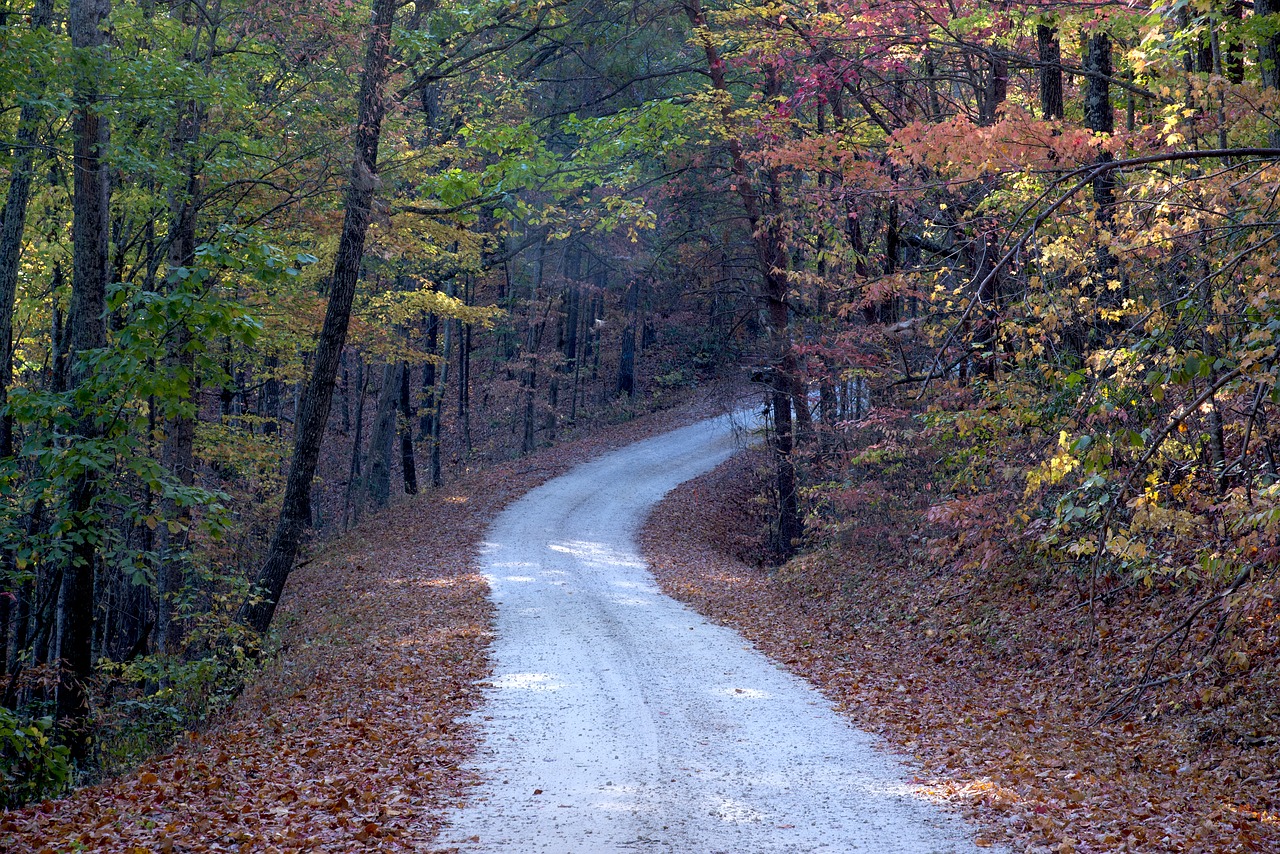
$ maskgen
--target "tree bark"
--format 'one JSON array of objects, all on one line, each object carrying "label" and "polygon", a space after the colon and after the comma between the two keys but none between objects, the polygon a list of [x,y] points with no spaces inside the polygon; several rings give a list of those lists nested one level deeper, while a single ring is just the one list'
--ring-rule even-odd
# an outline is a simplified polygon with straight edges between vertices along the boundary
[{"label": "tree bark", "polygon": [[625,299],[625,327],[622,335],[620,359],[615,393],[634,397],[635,389],[635,341],[639,283],[633,280],[628,287]]},{"label": "tree bark", "polygon": [[413,420],[414,416],[410,384],[411,372],[409,362],[403,361],[400,368],[399,403],[401,420],[400,435],[400,444],[401,464],[405,491],[407,495],[417,495],[418,488],[413,440]]},{"label": "tree bark", "polygon": [[391,462],[397,404],[399,397],[400,380],[398,366],[388,361],[383,367],[382,378],[367,455],[367,495],[372,506],[377,509],[385,508],[390,500]]},{"label": "tree bark", "polygon": [[[1257,47],[1258,62],[1261,84],[1264,89],[1280,89],[1280,34],[1261,37]],[[1254,0],[1254,14],[1259,18],[1280,13],[1280,0]],[[1272,125],[1268,132],[1270,144],[1274,147],[1280,147],[1280,129],[1277,125],[1277,116],[1269,116]]]},{"label": "tree bark", "polygon": [[368,375],[360,354],[356,353],[354,357],[356,361],[356,370],[354,387],[356,392],[354,433],[350,458],[348,477],[344,498],[343,527],[347,527],[349,515],[358,524],[361,515],[363,490],[361,486],[362,482],[362,464],[364,409],[368,380]]},{"label": "tree bark", "polygon": [[[200,209],[199,161],[192,148],[200,134],[202,114],[198,105],[190,102],[179,122],[171,148],[174,156],[186,158],[186,186],[170,198],[171,221],[167,259],[169,270],[192,265],[195,259],[197,217]],[[163,653],[173,652],[180,640],[180,628],[175,621],[174,602],[183,584],[186,532],[192,521],[190,508],[168,496],[161,500],[161,516],[165,523],[158,530],[159,565],[156,634],[156,649]],[[165,420],[161,462],[183,487],[194,485],[195,469],[194,443],[195,417],[176,408]],[[188,378],[184,392],[184,403],[196,399],[197,391],[192,334],[186,323],[177,323],[166,366],[172,377],[184,373]],[[168,521],[176,523],[180,531],[170,532]]]},{"label": "tree bark", "polygon": [[[74,81],[75,107],[73,122],[73,275],[69,321],[69,388],[79,387],[88,377],[87,353],[106,346],[105,318],[109,227],[108,170],[104,161],[108,124],[99,111],[100,95],[91,63]],[[83,728],[89,711],[86,684],[92,673],[92,647],[95,618],[94,579],[99,534],[90,516],[99,491],[98,472],[87,466],[74,483],[69,501],[73,528],[67,538],[74,544],[62,579],[58,644],[62,667],[56,705],[58,718],[67,722],[72,753],[79,759],[88,753],[88,735]],[[108,0],[71,0],[68,23],[73,47],[86,53],[104,54],[108,41],[102,28],[110,9]],[[100,437],[92,412],[77,412],[79,440],[90,442]]]},{"label": "tree bark", "polygon": [[[774,446],[776,486],[779,501],[776,551],[780,559],[791,557],[803,532],[803,523],[799,511],[791,406],[791,391],[796,373],[795,355],[790,339],[787,274],[788,254],[780,223],[775,219],[765,219],[761,198],[741,141],[730,132],[727,143],[731,169],[736,179],[736,190],[742,203],[753,237],[753,247],[764,278],[764,299],[767,309],[771,358],[775,374],[770,389],[775,428]],[[728,94],[724,61],[709,34],[703,33],[700,37],[713,89]],[[685,0],[683,8],[693,28],[705,31],[707,25],[699,0]],[[777,208],[781,205],[781,180],[775,168],[770,173],[769,187],[770,199]],[[732,107],[726,102],[721,116],[727,126],[733,124]]]},{"label": "tree bark", "polygon": [[[1084,88],[1084,125],[1095,133],[1109,135],[1114,132],[1114,114],[1110,100],[1110,77],[1112,73],[1111,40],[1109,34],[1097,31],[1087,38],[1082,64],[1087,76]],[[1092,188],[1096,222],[1100,228],[1108,228],[1113,219],[1116,179],[1114,170],[1107,170],[1094,177]],[[1097,252],[1097,279],[1095,291],[1099,303],[1113,305],[1119,303],[1120,292],[1111,290],[1109,285],[1116,268],[1116,259],[1105,245],[1099,245]],[[1113,158],[1110,152],[1104,150],[1099,152],[1095,162],[1102,164],[1110,162]],[[1095,323],[1095,331],[1101,328]]]},{"label": "tree bark", "polygon": [[[13,418],[6,408],[8,391],[13,381],[13,324],[16,301],[16,289],[25,223],[39,140],[38,127],[39,109],[35,104],[26,103],[21,107],[15,139],[16,157],[10,172],[10,184],[0,218],[0,461],[12,458],[14,454]],[[0,677],[8,673],[8,646],[11,624],[11,599],[0,589]],[[38,0],[32,11],[31,22],[33,31],[48,27],[52,16],[52,0]],[[7,547],[0,556],[0,578],[13,579],[16,566],[13,552]]]},{"label": "tree bark", "polygon": [[[38,125],[39,107],[31,103],[26,103],[21,107],[15,139],[16,158],[10,172],[10,183],[0,221],[0,410],[7,404],[7,392],[12,382],[13,328],[17,283],[24,228],[39,141]],[[14,452],[12,418],[6,411],[0,419],[0,459],[12,457]],[[32,12],[31,24],[33,30],[48,28],[52,17],[53,0],[38,0]]]},{"label": "tree bark", "polygon": [[1037,40],[1039,67],[1038,75],[1040,102],[1043,120],[1061,119],[1064,114],[1063,83],[1059,34],[1056,26],[1037,25]]},{"label": "tree bark", "polygon": [[419,425],[419,439],[426,439],[433,435],[433,423],[436,406],[435,398],[436,390],[436,364],[435,359],[439,345],[439,323],[436,315],[431,314],[426,317],[425,328],[425,350],[431,357],[424,364],[421,389],[422,395],[422,406]]},{"label": "tree bark", "polygon": [[332,401],[335,378],[345,341],[376,189],[380,183],[376,176],[378,146],[386,106],[383,91],[388,75],[392,19],[396,8],[396,0],[375,0],[360,91],[353,160],[344,202],[344,218],[325,317],[308,382],[299,406],[293,453],[279,520],[265,560],[255,581],[260,595],[242,606],[240,617],[245,624],[262,633],[269,627],[286,581],[292,569],[310,516],[310,494]]},{"label": "tree bark", "polygon": [[979,113],[979,125],[988,126],[995,124],[998,109],[1006,101],[1008,85],[1008,61],[997,49],[993,49],[987,58],[983,90],[980,94]]}]

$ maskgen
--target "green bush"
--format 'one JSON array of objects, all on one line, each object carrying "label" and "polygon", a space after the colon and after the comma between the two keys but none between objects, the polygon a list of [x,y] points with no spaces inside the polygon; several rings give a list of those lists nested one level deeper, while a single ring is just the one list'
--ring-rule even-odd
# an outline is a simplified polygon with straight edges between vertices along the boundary
[{"label": "green bush", "polygon": [[8,808],[42,798],[57,796],[67,788],[71,774],[69,751],[65,746],[54,744],[48,735],[53,727],[52,717],[46,717],[25,721],[7,708],[0,707],[0,807]]}]

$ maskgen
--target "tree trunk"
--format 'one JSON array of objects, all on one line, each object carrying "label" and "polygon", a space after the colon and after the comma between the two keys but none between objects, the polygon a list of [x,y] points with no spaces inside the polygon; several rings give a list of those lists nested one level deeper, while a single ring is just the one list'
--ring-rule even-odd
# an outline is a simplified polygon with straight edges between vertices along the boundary
[{"label": "tree trunk", "polygon": [[396,8],[395,0],[375,0],[360,91],[353,160],[344,202],[344,219],[324,322],[307,386],[299,405],[293,452],[280,516],[267,556],[257,576],[258,597],[242,606],[240,620],[261,633],[267,630],[300,547],[310,515],[310,494],[332,399],[335,378],[346,336],[376,189],[377,153],[385,107],[383,90],[388,74],[392,17]]},{"label": "tree trunk", "polygon": [[413,440],[413,422],[414,416],[410,386],[411,372],[409,363],[405,360],[400,367],[399,402],[401,419],[400,442],[401,464],[406,495],[417,495],[418,488]]},{"label": "tree trunk", "polygon": [[372,506],[377,509],[385,508],[390,502],[391,459],[400,382],[398,366],[388,361],[382,370],[382,384],[379,392],[366,460],[367,482],[367,495]]},{"label": "tree trunk", "polygon": [[354,433],[344,500],[343,525],[347,525],[348,514],[356,524],[360,520],[363,500],[362,475],[362,465],[364,410],[368,381],[368,374],[360,354],[355,353],[356,373],[354,387],[356,391]]},{"label": "tree trunk", "polygon": [[[69,388],[79,387],[88,377],[87,352],[106,347],[105,318],[109,228],[108,171],[104,161],[108,124],[98,111],[97,79],[89,66],[76,75],[73,127],[73,271],[69,326]],[[86,683],[92,673],[92,647],[95,616],[94,585],[98,532],[90,516],[98,494],[98,472],[86,466],[73,487],[70,502],[72,529],[66,538],[74,544],[62,578],[58,640],[59,655],[63,664],[57,699],[57,716],[69,724],[71,752],[79,759],[88,754],[88,733],[82,729],[88,714]],[[71,0],[68,23],[73,47],[101,55],[106,49],[106,34],[102,28],[110,9],[108,0]],[[91,443],[101,435],[92,413],[79,412],[79,440]]]},{"label": "tree trunk", "polygon": [[[17,283],[25,222],[39,141],[39,106],[26,102],[21,108],[14,142],[16,157],[10,172],[10,183],[0,221],[0,410],[7,404],[7,393],[12,381],[13,327]],[[6,410],[0,418],[0,459],[12,457],[14,451],[12,417]],[[32,12],[32,30],[48,28],[52,15],[52,0],[38,0]]]},{"label": "tree trunk", "polygon": [[994,46],[986,60],[986,72],[984,76],[984,90],[980,93],[979,114],[979,125],[988,126],[995,124],[998,108],[1006,101],[1008,85],[1008,60]]},{"label": "tree trunk", "polygon": [[432,425],[436,408],[435,396],[436,390],[436,364],[435,359],[439,345],[439,323],[436,315],[431,314],[426,317],[425,328],[425,349],[430,357],[424,364],[421,390],[422,394],[422,406],[419,425],[419,439],[426,439],[433,435]]},{"label": "tree trunk", "polygon": [[464,459],[470,456],[471,450],[470,419],[470,372],[471,326],[458,319],[457,323],[458,355],[458,372],[457,376],[458,394],[458,427]]},{"label": "tree trunk", "polygon": [[1059,36],[1056,26],[1042,25],[1036,26],[1039,67],[1038,71],[1039,91],[1042,116],[1045,120],[1061,119],[1064,114],[1063,85]]},{"label": "tree trunk", "polygon": [[[732,171],[736,179],[736,189],[743,206],[753,238],[753,245],[764,280],[764,299],[767,309],[771,358],[775,372],[770,391],[775,427],[775,472],[779,505],[776,550],[779,558],[786,559],[792,555],[803,532],[803,524],[799,511],[790,398],[796,372],[795,355],[790,339],[787,277],[788,255],[780,223],[773,219],[766,220],[761,207],[762,200],[741,142],[731,133],[727,141]],[[706,29],[706,23],[699,0],[685,0],[684,7],[691,25],[703,33],[700,37],[713,87],[719,92],[728,93],[724,62]],[[775,207],[781,208],[781,178],[775,169],[770,171],[769,194]],[[722,117],[728,127],[734,124],[732,106],[727,102],[722,109]]]},{"label": "tree trunk", "polygon": [[[1280,33],[1264,36],[1259,41],[1257,51],[1261,84],[1264,89],[1280,89]],[[1260,18],[1280,13],[1280,0],[1254,0],[1254,15]],[[1280,148],[1280,128],[1275,127],[1276,117],[1271,115],[1271,126],[1268,132],[1270,145]]]},{"label": "tree trunk", "polygon": [[616,387],[616,393],[634,397],[635,389],[635,341],[639,283],[633,280],[628,287],[625,299],[625,327],[622,334],[621,349]]},{"label": "tree trunk", "polygon": [[[445,407],[453,342],[451,326],[446,319],[437,321],[443,327],[440,366],[434,377],[433,394],[434,403],[431,428],[431,474],[433,487],[439,487],[443,484],[442,469],[442,458],[443,414]],[[445,292],[452,296],[452,288],[447,288]]]},{"label": "tree trunk", "polygon": [[[175,622],[174,603],[183,584],[187,532],[192,520],[189,506],[166,496],[161,502],[161,517],[164,522],[158,528],[158,550],[159,556],[156,646],[161,653],[172,653],[180,642],[180,628]],[[186,161],[186,184],[181,194],[175,193],[170,198],[171,220],[167,264],[171,274],[175,269],[192,265],[195,259],[197,217],[201,201],[199,197],[199,162],[192,148],[200,133],[201,117],[199,106],[191,102],[180,120],[171,148],[172,153]],[[165,419],[161,462],[183,487],[192,487],[195,475],[194,439],[195,435],[195,417],[176,407]],[[183,405],[194,400],[198,394],[191,329],[181,321],[176,326],[165,365],[171,376],[184,374],[189,378],[183,393]],[[171,533],[168,521],[173,521],[180,530]],[[171,278],[170,287],[177,286],[177,281]]]},{"label": "tree trunk", "polygon": [[537,356],[531,353],[527,356],[528,364],[523,376],[524,394],[524,406],[522,440],[522,454],[532,453],[536,446],[535,417],[535,397],[537,373]]},{"label": "tree trunk", "polygon": [[[1114,115],[1110,99],[1110,77],[1112,73],[1111,40],[1107,33],[1095,32],[1086,40],[1083,64],[1087,76],[1084,88],[1084,122],[1086,127],[1096,133],[1110,135],[1114,130]],[[1116,180],[1115,171],[1107,171],[1094,177],[1092,188],[1096,222],[1099,228],[1109,228],[1114,216],[1114,203]],[[1094,289],[1095,297],[1100,305],[1119,305],[1121,292],[1110,287],[1116,268],[1115,258],[1106,246],[1100,244],[1097,249],[1097,268]],[[1100,151],[1096,159],[1099,164],[1110,162],[1113,158],[1109,151]],[[1100,324],[1095,323],[1095,334],[1101,331]]]},{"label": "tree trunk", "polygon": [[[24,229],[39,140],[38,128],[39,110],[35,104],[27,103],[21,107],[15,139],[16,156],[10,172],[10,183],[3,210],[0,214],[0,461],[12,458],[14,454],[13,418],[6,408],[8,390],[13,380],[13,323],[16,299],[16,290]],[[11,601],[8,590],[0,589],[0,677],[8,673],[8,644],[11,626]],[[32,29],[37,30],[48,27],[52,16],[52,0],[37,0],[31,19]],[[12,579],[16,568],[13,552],[5,547],[0,557],[0,579]]]},{"label": "tree trunk", "polygon": [[[1109,81],[1112,72],[1111,53],[1111,40],[1108,34],[1097,32],[1087,38],[1083,60],[1083,66],[1087,76],[1084,91],[1084,125],[1095,133],[1108,134],[1114,133],[1114,113],[1110,102]],[[1113,202],[1114,190],[1114,178],[1110,171],[1094,180],[1093,189],[1095,202],[1101,210],[1109,210]],[[1108,162],[1112,159],[1110,153],[1102,152],[1096,161],[1100,163]]]}]

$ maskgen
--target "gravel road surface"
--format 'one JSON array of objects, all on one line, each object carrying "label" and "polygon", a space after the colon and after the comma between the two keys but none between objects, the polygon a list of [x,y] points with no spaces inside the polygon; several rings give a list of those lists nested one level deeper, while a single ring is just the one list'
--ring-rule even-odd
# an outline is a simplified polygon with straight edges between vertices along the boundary
[{"label": "gravel road surface", "polygon": [[906,767],[874,748],[874,738],[849,726],[814,689],[755,651],[734,631],[711,623],[658,591],[633,540],[649,508],[675,486],[717,466],[740,446],[742,431],[726,417],[702,422],[610,453],[534,490],[503,513],[490,529],[483,561],[497,607],[494,674],[479,716],[484,736],[475,765],[485,781],[466,808],[453,812],[440,843],[467,852],[574,854],[648,852],[752,854],[756,852],[975,852],[964,823],[913,792]]}]

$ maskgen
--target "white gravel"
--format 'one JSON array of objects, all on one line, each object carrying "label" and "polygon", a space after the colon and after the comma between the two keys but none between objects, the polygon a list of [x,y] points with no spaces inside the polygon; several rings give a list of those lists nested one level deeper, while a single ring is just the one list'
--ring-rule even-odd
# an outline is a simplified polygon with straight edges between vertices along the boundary
[{"label": "white gravel", "polygon": [[814,689],[755,651],[733,630],[711,623],[659,592],[633,540],[649,508],[672,488],[724,462],[739,444],[728,417],[713,419],[614,451],[530,492],[494,521],[482,560],[497,607],[495,672],[478,716],[485,736],[475,764],[485,781],[466,808],[454,812],[440,842],[467,852],[733,852],[949,852],[977,850],[964,823],[912,791],[908,769],[874,747],[874,738],[849,726]]}]

